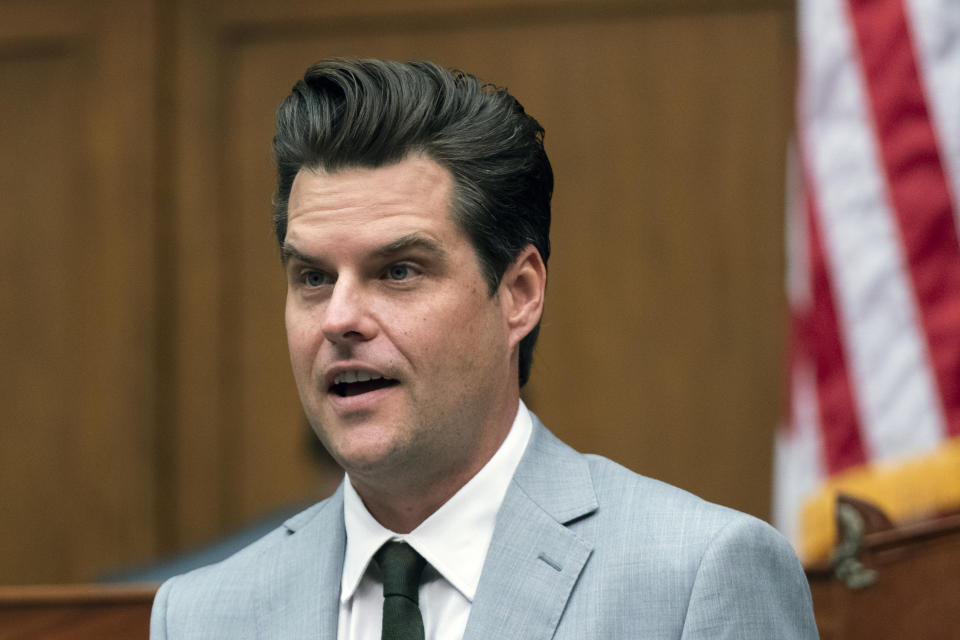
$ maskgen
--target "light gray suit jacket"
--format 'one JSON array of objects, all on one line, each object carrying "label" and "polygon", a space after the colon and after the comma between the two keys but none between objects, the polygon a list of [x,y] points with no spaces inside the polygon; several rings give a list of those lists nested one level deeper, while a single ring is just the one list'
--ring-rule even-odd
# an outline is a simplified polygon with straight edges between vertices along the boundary
[{"label": "light gray suit jacket", "polygon": [[[674,487],[635,474],[605,458],[580,454],[562,443],[534,418],[534,432],[502,505],[463,639],[515,638],[524,640],[645,639],[788,639],[817,637],[808,583],[792,550],[781,536],[760,520],[707,502]],[[345,539],[342,488],[331,497],[288,520],[283,526],[225,561],[166,581],[155,598],[150,638],[301,639],[336,640]]]}]

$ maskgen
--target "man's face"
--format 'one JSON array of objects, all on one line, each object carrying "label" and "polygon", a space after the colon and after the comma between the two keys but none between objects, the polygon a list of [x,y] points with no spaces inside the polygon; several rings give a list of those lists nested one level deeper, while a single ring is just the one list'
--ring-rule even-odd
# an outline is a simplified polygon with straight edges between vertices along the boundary
[{"label": "man's face", "polygon": [[372,482],[385,474],[414,474],[426,482],[479,469],[503,438],[517,406],[514,346],[519,338],[510,332],[499,293],[491,297],[470,241],[451,217],[452,178],[448,171],[426,157],[413,155],[396,164],[376,169],[350,169],[332,173],[301,170],[294,181],[289,201],[284,254],[287,281],[286,324],[293,371],[307,416],[325,445],[355,480]]}]

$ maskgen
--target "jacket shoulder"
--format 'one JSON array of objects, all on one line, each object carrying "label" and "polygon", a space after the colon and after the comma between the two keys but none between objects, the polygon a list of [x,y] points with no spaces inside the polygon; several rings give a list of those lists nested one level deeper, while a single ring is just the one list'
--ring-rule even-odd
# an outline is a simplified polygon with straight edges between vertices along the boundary
[{"label": "jacket shoulder", "polygon": [[[264,571],[272,567],[281,547],[288,538],[317,518],[325,516],[324,512],[330,508],[331,499],[327,499],[300,512],[272,531],[224,560],[169,579],[161,585],[154,600],[151,618],[151,638],[191,637],[190,632],[200,629],[249,629],[252,634],[256,628],[254,621],[245,619],[253,615],[257,581]],[[240,632],[237,638],[247,637]]]},{"label": "jacket shoulder", "polygon": [[[657,480],[637,474],[603,457],[586,454],[598,504],[594,519],[583,524],[594,528],[591,537],[604,543],[597,549],[603,557],[602,547],[618,549],[618,554],[636,554],[638,562],[644,565],[651,563],[692,583],[705,560],[715,557],[718,551],[743,552],[756,558],[770,553],[799,571],[799,564],[789,543],[769,524],[751,515],[707,501],[687,491]],[[616,563],[625,558],[609,558]]]},{"label": "jacket shoulder", "polygon": [[677,529],[702,531],[708,536],[735,520],[743,520],[765,525],[762,521],[746,514],[705,500],[687,491],[661,481],[638,474],[604,457],[585,453],[591,476],[601,509],[620,512],[621,518],[628,516],[627,520],[670,522],[675,534]]},{"label": "jacket shoulder", "polygon": [[789,543],[769,524],[753,516],[709,502],[677,487],[637,474],[603,457],[587,455],[598,503],[592,536],[596,543],[594,559],[601,575],[617,575],[626,592],[646,594],[644,602],[656,602],[660,612],[671,611],[683,638],[711,638],[744,632],[746,637],[816,638],[809,587],[802,569]]}]

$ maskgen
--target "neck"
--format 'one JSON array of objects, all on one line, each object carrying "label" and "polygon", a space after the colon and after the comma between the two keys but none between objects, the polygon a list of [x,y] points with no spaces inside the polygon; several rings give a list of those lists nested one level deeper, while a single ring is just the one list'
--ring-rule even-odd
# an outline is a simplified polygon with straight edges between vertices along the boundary
[{"label": "neck", "polygon": [[383,526],[391,531],[403,534],[411,532],[450,499],[469,479],[464,480],[448,490],[441,493],[426,487],[421,491],[404,491],[387,493],[381,490],[371,490],[370,487],[351,478],[354,487],[370,514]]}]

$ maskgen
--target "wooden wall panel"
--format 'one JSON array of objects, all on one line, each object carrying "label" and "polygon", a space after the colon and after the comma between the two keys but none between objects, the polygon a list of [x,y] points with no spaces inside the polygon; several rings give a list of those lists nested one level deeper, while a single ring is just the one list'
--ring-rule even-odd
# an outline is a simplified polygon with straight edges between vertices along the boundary
[{"label": "wooden wall panel", "polygon": [[787,128],[790,56],[783,40],[790,24],[781,12],[757,12],[674,17],[573,29],[556,53],[571,86],[585,89],[565,101],[558,91],[544,108],[554,127],[548,142],[556,160],[558,180],[551,287],[544,329],[530,395],[542,416],[578,448],[601,452],[642,472],[674,483],[712,499],[765,517],[769,502],[772,431],[779,414],[782,311],[782,158]]},{"label": "wooden wall panel", "polygon": [[106,638],[129,640],[146,639],[149,635],[149,622],[156,585],[80,585],[49,585],[17,587],[0,586],[0,638],[7,640],[102,640]]},{"label": "wooden wall panel", "polygon": [[265,3],[259,0],[237,0],[227,3],[220,3],[213,11],[220,23],[232,29],[247,29],[255,31],[293,27],[299,30],[336,27],[339,22],[356,25],[359,20],[369,26],[391,26],[401,29],[414,25],[442,22],[458,22],[461,26],[489,22],[503,25],[523,22],[544,24],[562,20],[584,21],[599,18],[613,20],[624,17],[677,15],[682,13],[703,15],[716,12],[745,13],[761,10],[792,11],[795,0],[368,0],[356,3],[345,3],[334,0],[285,0],[279,3]]},{"label": "wooden wall panel", "polygon": [[223,156],[221,118],[216,109],[222,98],[218,93],[219,53],[218,31],[206,3],[196,2],[192,11],[170,9],[163,17],[170,44],[164,50],[163,88],[169,99],[164,116],[167,134],[162,141],[164,191],[170,215],[162,223],[169,240],[167,249],[172,269],[163,294],[167,323],[165,338],[168,372],[166,402],[169,407],[162,428],[168,447],[163,453],[165,471],[163,489],[159,494],[165,518],[159,523],[160,547],[166,552],[190,547],[214,538],[227,529],[224,507],[229,486],[227,465],[229,425],[225,425],[224,381],[231,367],[223,354],[230,341],[232,324],[221,308],[222,286],[221,273],[229,274],[221,257],[222,199],[219,165]]},{"label": "wooden wall panel", "polygon": [[[220,283],[201,306],[208,336],[195,341],[201,352],[219,359],[219,376],[197,354],[185,356],[219,382],[219,433],[183,421],[176,459],[201,469],[204,455],[220,464],[221,525],[242,522],[286,500],[318,494],[305,450],[302,418],[288,364],[282,324],[283,284],[269,222],[273,172],[269,151],[274,108],[310,62],[328,55],[431,59],[465,69],[509,87],[543,124],[558,180],[547,316],[527,399],[557,433],[582,449],[604,453],[639,471],[668,480],[719,501],[766,517],[769,502],[772,431],[778,417],[783,324],[782,218],[783,158],[790,111],[792,7],[787,3],[550,3],[551,10],[508,3],[462,3],[471,13],[415,2],[357,6],[289,1],[281,3],[210,3],[185,6],[181,14],[181,87],[205,88],[206,97],[179,96],[183,146],[198,150],[207,166],[181,170],[181,195],[202,181],[210,189],[194,201],[182,195],[178,208],[185,240],[211,249],[204,261],[203,278]],[[179,540],[197,539],[196,521],[180,520]],[[181,503],[190,500],[189,469],[180,467]],[[199,454],[185,443],[201,438],[221,448]],[[197,391],[192,383],[177,385],[184,399]],[[181,315],[188,323],[192,308],[182,303]]]},{"label": "wooden wall panel", "polygon": [[0,362],[4,363],[0,392],[0,498],[3,516],[0,532],[0,575],[6,583],[89,579],[105,569],[147,559],[155,552],[154,473],[154,360],[153,109],[150,11],[146,3],[105,1],[82,6],[67,2],[7,3],[0,5],[0,187],[0,300]]}]

